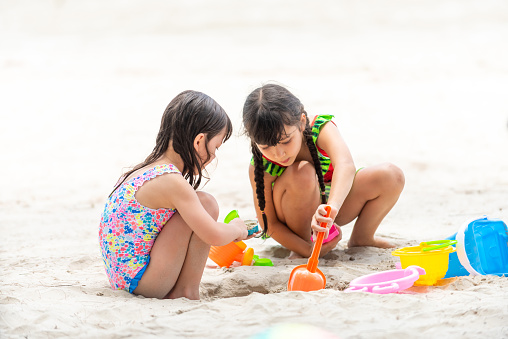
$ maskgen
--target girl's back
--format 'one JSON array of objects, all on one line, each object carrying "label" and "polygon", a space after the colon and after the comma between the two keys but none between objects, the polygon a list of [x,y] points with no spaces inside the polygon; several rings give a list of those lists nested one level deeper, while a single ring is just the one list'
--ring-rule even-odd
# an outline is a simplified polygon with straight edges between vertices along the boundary
[{"label": "girl's back", "polygon": [[170,163],[140,170],[134,173],[128,178],[111,194],[106,203],[101,219],[99,236],[104,262],[108,276],[113,288],[122,289],[131,284],[133,273],[147,264],[147,257],[159,232],[165,224],[177,210],[163,208],[153,209],[142,205],[136,198],[137,191],[144,183],[166,173],[177,173],[181,175],[180,171]]}]

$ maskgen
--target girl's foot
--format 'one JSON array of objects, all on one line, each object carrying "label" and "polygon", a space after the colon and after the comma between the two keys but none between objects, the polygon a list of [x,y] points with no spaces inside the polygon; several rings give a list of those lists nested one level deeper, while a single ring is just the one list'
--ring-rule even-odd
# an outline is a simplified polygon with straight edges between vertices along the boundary
[{"label": "girl's foot", "polygon": [[385,239],[381,237],[375,237],[370,241],[366,242],[366,241],[359,242],[352,239],[351,238],[348,242],[348,246],[349,248],[366,246],[382,248],[392,248],[396,247],[395,245],[386,239]]},{"label": "girl's foot", "polygon": [[289,254],[288,259],[299,259],[304,258],[304,257],[295,252],[291,251],[290,256]]}]

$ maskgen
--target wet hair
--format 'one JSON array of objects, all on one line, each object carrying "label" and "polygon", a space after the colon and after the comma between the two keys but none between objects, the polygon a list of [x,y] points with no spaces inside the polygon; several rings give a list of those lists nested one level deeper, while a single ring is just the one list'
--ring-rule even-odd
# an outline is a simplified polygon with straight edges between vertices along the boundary
[{"label": "wet hair", "polygon": [[301,113],[305,114],[306,118],[306,124],[303,134],[306,144],[310,151],[317,176],[321,193],[321,203],[326,204],[325,185],[320,162],[318,156],[317,149],[313,141],[312,132],[307,115],[303,105],[298,98],[285,88],[279,85],[273,84],[268,84],[254,90],[246,99],[243,109],[243,123],[246,134],[251,138],[251,150],[253,155],[254,165],[254,176],[258,205],[261,211],[264,225],[263,235],[266,235],[268,231],[268,224],[266,216],[264,212],[265,207],[264,184],[264,174],[265,168],[263,164],[262,154],[257,145],[261,145],[274,146],[287,137],[285,130],[285,126],[294,126],[301,127]]},{"label": "wet hair", "polygon": [[[214,100],[206,94],[195,91],[187,90],[177,95],[167,106],[162,116],[160,128],[156,140],[156,144],[153,150],[143,162],[135,166],[122,176],[112,193],[134,172],[154,162],[163,156],[171,143],[175,152],[180,155],[184,165],[182,174],[194,189],[198,188],[202,179],[202,165],[210,160],[211,155],[207,148],[207,159],[202,161],[195,150],[193,145],[195,137],[200,133],[204,133],[207,146],[210,140],[226,129],[225,136],[223,142],[229,139],[232,133],[232,123],[223,108]],[[196,168],[198,173],[194,175]]]}]

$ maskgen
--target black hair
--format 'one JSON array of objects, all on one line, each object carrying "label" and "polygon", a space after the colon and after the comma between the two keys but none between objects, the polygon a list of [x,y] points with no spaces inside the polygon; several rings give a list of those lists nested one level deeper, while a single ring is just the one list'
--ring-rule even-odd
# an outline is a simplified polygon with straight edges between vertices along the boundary
[{"label": "black hair", "polygon": [[[163,156],[171,143],[175,152],[180,155],[184,164],[182,174],[189,182],[194,189],[198,188],[203,177],[201,165],[205,163],[212,157],[207,148],[207,159],[202,161],[195,150],[193,144],[195,137],[200,133],[204,133],[206,146],[210,140],[221,132],[226,128],[225,136],[223,142],[229,139],[232,133],[232,124],[228,116],[224,110],[217,102],[204,93],[188,90],[177,95],[167,106],[162,116],[160,128],[156,140],[156,144],[153,150],[143,162],[135,166],[122,176],[121,180],[116,186],[113,192],[135,171],[148,165],[154,162]],[[196,169],[198,173],[196,178],[195,173]]]},{"label": "black hair", "polygon": [[321,193],[321,203],[326,204],[325,187],[321,164],[319,160],[316,146],[313,141],[312,132],[307,115],[303,105],[298,98],[285,88],[281,86],[273,84],[268,84],[254,90],[246,99],[243,109],[243,122],[246,134],[251,138],[251,150],[253,155],[254,165],[254,178],[256,186],[256,194],[260,211],[261,209],[264,226],[262,235],[266,235],[268,231],[268,224],[266,216],[264,212],[265,207],[264,184],[264,168],[262,156],[257,144],[271,146],[275,146],[283,139],[287,137],[285,130],[285,126],[296,126],[301,127],[301,113],[305,114],[306,118],[306,124],[303,134],[306,144],[310,151],[317,176]]}]

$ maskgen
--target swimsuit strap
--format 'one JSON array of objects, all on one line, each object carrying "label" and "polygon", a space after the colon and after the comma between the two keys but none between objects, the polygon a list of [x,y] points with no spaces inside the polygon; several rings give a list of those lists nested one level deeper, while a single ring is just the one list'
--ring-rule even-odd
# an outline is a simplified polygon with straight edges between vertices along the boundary
[{"label": "swimsuit strap", "polygon": [[331,120],[335,117],[332,115],[319,115],[314,117],[311,126],[312,136],[314,144],[317,146],[317,140],[320,132],[323,127],[327,122],[332,122],[335,126],[335,123]]},{"label": "swimsuit strap", "polygon": [[182,173],[172,164],[164,164],[160,165],[156,165],[155,167],[148,169],[141,174],[136,177],[132,178],[129,182],[133,187],[136,191],[143,183],[156,177],[163,174],[170,173]]}]

